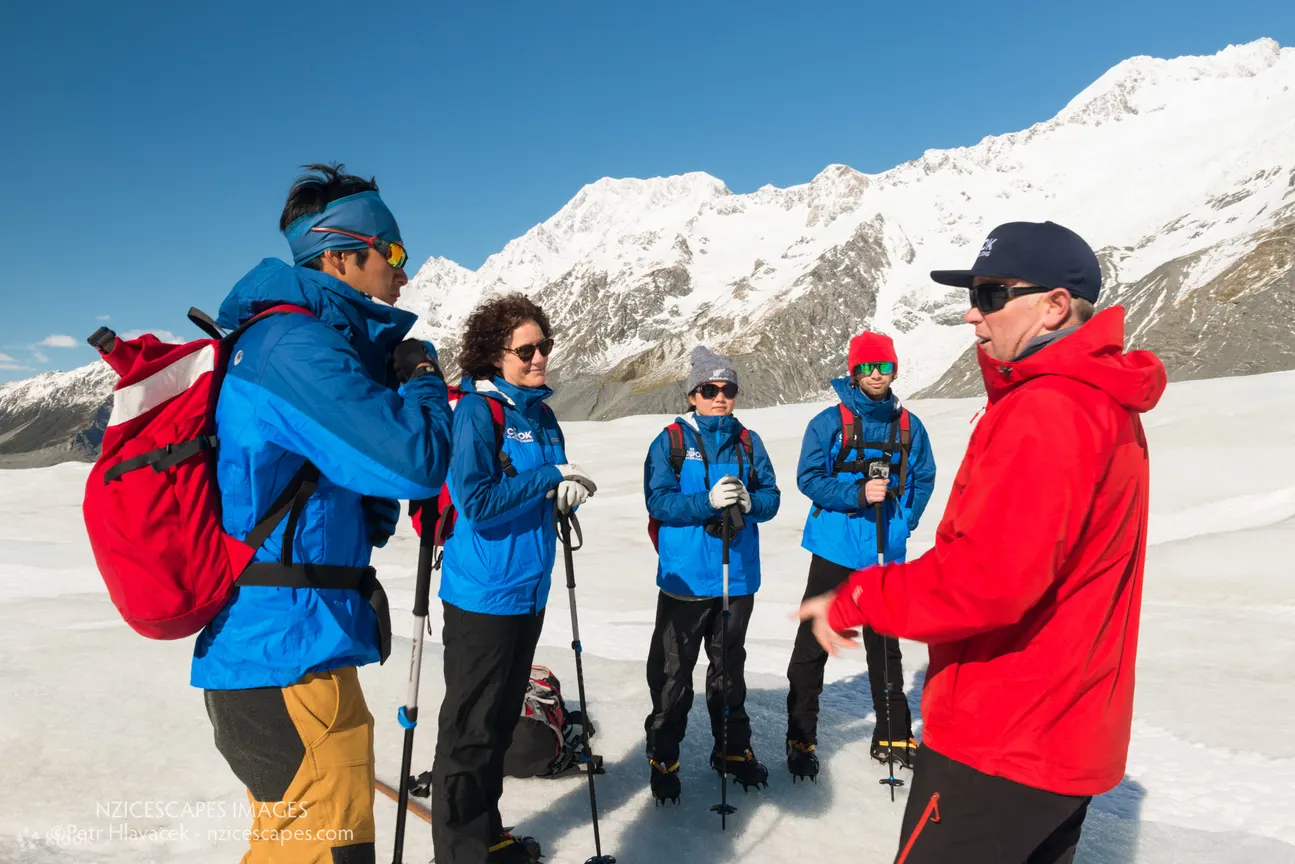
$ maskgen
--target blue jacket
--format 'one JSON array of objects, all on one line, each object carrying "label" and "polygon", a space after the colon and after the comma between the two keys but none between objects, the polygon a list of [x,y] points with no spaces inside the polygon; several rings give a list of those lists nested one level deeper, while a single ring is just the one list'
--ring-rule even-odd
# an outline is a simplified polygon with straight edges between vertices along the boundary
[{"label": "blue jacket", "polygon": [[[554,520],[555,500],[546,496],[563,480],[557,465],[566,463],[563,435],[553,414],[543,403],[553,392],[547,388],[521,388],[498,377],[488,380],[463,380],[463,395],[454,411],[453,434],[455,446],[447,483],[458,515],[453,532],[445,542],[439,598],[470,612],[499,615],[536,614],[546,607],[557,542]],[[504,449],[517,475],[508,477],[502,472],[487,398],[504,403]]]},{"label": "blue jacket", "polygon": [[[423,500],[437,493],[448,467],[450,416],[445,383],[435,376],[420,376],[398,392],[387,378],[391,351],[416,321],[414,314],[377,303],[325,273],[266,259],[236,284],[221,306],[218,323],[231,329],[276,302],[303,306],[315,315],[279,314],[255,323],[239,338],[220,390],[215,415],[219,446],[217,468],[224,530],[244,539],[307,458],[320,470],[318,488],[305,507],[292,542],[293,563],[368,567],[371,553],[361,496]],[[369,604],[354,590],[241,587],[196,640],[190,683],[209,690],[291,685],[307,673],[380,660],[376,616]],[[279,561],[286,518],[256,553],[255,561]]]},{"label": "blue jacket", "polygon": [[[866,479],[862,473],[842,473],[832,477],[831,469],[841,446],[841,419],[838,406],[834,405],[817,415],[810,423],[804,437],[798,469],[798,487],[813,503],[803,532],[802,546],[816,555],[854,570],[877,564],[877,529],[874,505],[859,506],[859,485]],[[885,505],[885,561],[904,562],[907,540],[922,516],[934,487],[936,468],[927,432],[918,418],[910,412],[911,443],[905,489],[899,490],[898,452],[890,473],[890,487],[899,497],[888,496]],[[863,421],[863,441],[884,442],[891,440],[891,424],[897,420],[900,407],[893,395],[876,403],[853,385],[848,377],[831,382],[841,400]],[[866,449],[862,458],[880,458],[883,454],[880,449]]]},{"label": "blue jacket", "polygon": [[[664,591],[680,596],[713,597],[723,594],[722,540],[705,532],[705,523],[721,513],[709,503],[709,489],[726,474],[741,478],[751,496],[752,508],[745,516],[746,526],[730,544],[729,596],[753,595],[760,587],[759,523],[771,520],[780,508],[780,495],[772,463],[759,436],[750,432],[754,460],[748,460],[739,438],[742,425],[732,416],[700,416],[691,412],[677,419],[683,431],[686,454],[679,476],[669,463],[669,434],[664,429],[651,444],[644,464],[644,491],[649,515],[659,521],[657,585]],[[739,473],[738,458],[743,464]]]}]

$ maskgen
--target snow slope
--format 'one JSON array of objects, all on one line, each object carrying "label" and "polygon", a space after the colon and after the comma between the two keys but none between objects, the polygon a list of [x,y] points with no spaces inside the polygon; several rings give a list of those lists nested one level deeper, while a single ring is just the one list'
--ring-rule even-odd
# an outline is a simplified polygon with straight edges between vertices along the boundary
[{"label": "snow slope", "polygon": [[[1095,802],[1078,860],[1090,864],[1145,862],[1295,862],[1295,595],[1288,562],[1295,535],[1295,454],[1287,431],[1295,425],[1295,372],[1174,384],[1146,422],[1152,455],[1152,519],[1132,745],[1126,781]],[[81,527],[79,503],[87,465],[0,472],[0,766],[0,862],[228,862],[240,855],[242,789],[214,748],[200,693],[186,683],[192,642],[156,643],[137,637],[121,623],[103,591]],[[654,561],[645,531],[639,456],[668,417],[642,417],[566,425],[571,450],[599,481],[600,493],[582,512],[588,546],[575,555],[586,681],[608,773],[597,781],[605,850],[627,864],[662,860],[792,862],[819,848],[866,863],[893,859],[906,789],[892,805],[866,752],[874,721],[861,653],[829,663],[822,725],[824,772],[817,785],[792,785],[781,766],[786,666],[796,625],[788,619],[803,589],[808,557],[797,545],[808,503],[794,488],[794,468],[803,425],[822,406],[806,404],[740,412],[768,443],[784,493],[782,511],[763,533],[766,576],[750,627],[748,677],[755,748],[772,767],[770,789],[731,797],[740,809],[723,835],[708,807],[718,799],[718,781],[703,767],[709,748],[704,710],[698,699],[683,752],[684,798],[679,808],[654,808],[647,790],[641,724],[649,705],[643,666],[655,604]],[[586,785],[575,779],[506,782],[504,818],[545,841],[551,864],[577,864],[593,854]],[[940,476],[929,514],[912,541],[914,555],[928,547],[980,403],[974,400],[910,402],[932,434]],[[408,637],[399,637],[390,662],[361,672],[376,725],[380,777],[395,780],[402,737],[394,715],[404,693]],[[397,635],[409,632],[416,544],[406,525],[376,561],[391,596]],[[566,593],[557,577],[537,661],[551,665],[576,700]],[[441,695],[438,613],[423,664],[424,717],[433,718]],[[395,805],[378,796],[379,861],[390,855]],[[426,861],[431,856],[430,831],[411,819],[406,861]],[[429,718],[418,729],[415,767],[429,768],[436,726]],[[906,676],[920,684],[925,666],[923,646],[905,642]]]}]

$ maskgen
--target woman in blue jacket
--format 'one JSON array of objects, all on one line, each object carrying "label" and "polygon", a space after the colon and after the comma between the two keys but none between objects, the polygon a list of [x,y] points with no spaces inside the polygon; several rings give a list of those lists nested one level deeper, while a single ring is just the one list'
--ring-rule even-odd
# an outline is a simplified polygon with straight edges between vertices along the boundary
[{"label": "woman in blue jacket", "polygon": [[[444,607],[443,645],[446,690],[440,709],[432,788],[433,836],[438,863],[530,862],[539,858],[539,844],[532,838],[505,834],[498,806],[504,778],[504,758],[522,709],[534,653],[542,628],[556,548],[555,510],[568,513],[594,493],[595,485],[581,469],[567,462],[562,431],[545,400],[553,393],[545,384],[548,359],[555,343],[544,311],[524,296],[515,294],[493,299],[476,308],[468,320],[459,359],[463,394],[455,408],[448,486],[458,515],[451,536],[445,541],[439,595]],[[497,430],[489,399],[502,408],[503,427]]]},{"label": "woman in blue jacket", "polygon": [[[841,401],[816,415],[805,432],[798,469],[798,488],[813,502],[803,533],[802,546],[812,554],[805,597],[814,597],[837,588],[856,570],[878,564],[878,512],[881,508],[884,556],[887,563],[905,561],[908,537],[922,516],[934,487],[936,468],[928,437],[920,420],[901,406],[890,387],[897,374],[897,357],[892,340],[882,333],[863,332],[850,341],[847,358],[849,375],[831,382]],[[894,759],[911,768],[914,749],[909,706],[903,692],[902,657],[897,639],[884,637],[869,630],[863,633],[873,703],[877,713],[871,755],[883,763]],[[787,769],[794,777],[815,777],[819,768],[816,754],[818,707],[827,655],[815,639],[808,624],[801,623],[788,669]],[[870,465],[886,463],[888,479],[868,479]],[[850,416],[850,440],[843,440],[846,415]],[[889,694],[883,685],[888,675],[891,686]]]},{"label": "woman in blue jacket", "polygon": [[[728,360],[699,345],[692,353],[688,390],[690,411],[661,433],[651,445],[646,459],[644,489],[649,514],[657,531],[659,597],[646,671],[653,707],[645,722],[651,790],[658,801],[679,799],[680,788],[678,756],[693,698],[693,669],[704,643],[708,660],[706,695],[714,742],[710,767],[721,771],[725,703],[728,707],[728,774],[745,787],[765,785],[768,771],[752,752],[749,716],[745,713],[744,640],[760,581],[759,523],[773,519],[781,502],[773,466],[759,437],[746,429],[732,416],[738,392],[738,375]],[[726,655],[722,657],[722,542],[719,531],[721,513],[737,506],[745,526],[730,543],[729,586],[730,603]],[[723,692],[723,673],[727,675],[727,693]]]}]

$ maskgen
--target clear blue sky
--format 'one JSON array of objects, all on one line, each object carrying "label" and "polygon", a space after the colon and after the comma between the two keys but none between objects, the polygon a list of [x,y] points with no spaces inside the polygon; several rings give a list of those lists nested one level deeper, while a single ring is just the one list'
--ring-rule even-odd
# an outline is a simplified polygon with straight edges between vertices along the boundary
[{"label": "clear blue sky", "polygon": [[[414,267],[436,254],[473,266],[567,202],[582,185],[604,176],[656,176],[702,169],[740,192],[806,182],[830,162],[876,173],[935,148],[965,145],[1048,118],[1108,68],[1128,56],[1206,54],[1265,35],[1295,45],[1295,3],[1288,0],[1092,0],[1052,3],[1023,0],[720,2],[714,0],[362,3],[329,0],[201,3],[55,1],[7,5],[0,28],[0,155],[7,170],[0,199],[0,227],[7,253],[0,269],[0,381],[89,362],[94,356],[83,340],[106,314],[117,331],[162,329],[196,338],[183,313],[193,304],[213,312],[230,286],[262,257],[287,255],[276,225],[286,191],[302,163],[341,160],[353,172],[375,177],[401,223]],[[71,336],[75,347],[58,347],[55,335]]]}]

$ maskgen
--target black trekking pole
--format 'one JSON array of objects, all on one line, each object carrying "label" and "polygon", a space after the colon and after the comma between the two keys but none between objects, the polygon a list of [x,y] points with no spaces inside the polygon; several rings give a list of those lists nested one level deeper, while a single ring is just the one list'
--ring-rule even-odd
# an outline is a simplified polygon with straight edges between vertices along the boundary
[{"label": "black trekking pole", "polygon": [[[399,709],[398,720],[405,730],[401,770],[399,777],[398,804],[393,864],[402,864],[405,827],[408,803],[415,728],[418,720],[418,700],[424,632],[431,630],[427,623],[431,574],[434,551],[435,521],[430,524],[424,523],[420,537],[413,614],[415,621],[406,704]],[[434,507],[436,498],[422,503],[430,513]]]},{"label": "black trekking pole", "polygon": [[721,756],[721,803],[713,806],[711,810],[720,814],[722,830],[726,830],[726,817],[736,812],[735,807],[727,803],[727,780],[729,712],[727,682],[726,648],[728,624],[730,615],[729,604],[729,564],[730,536],[732,532],[731,508],[725,508],[722,514],[721,531],[723,580],[722,585],[721,673],[721,691],[723,702],[723,722]]},{"label": "black trekking pole", "polygon": [[582,649],[578,626],[571,534],[572,521],[575,521],[577,535],[580,536],[580,545],[573,548],[582,548],[583,540],[578,521],[574,514],[557,513],[563,548],[573,636],[572,647],[575,653],[576,668],[581,715],[582,758],[588,778],[596,855],[586,860],[585,864],[616,864],[615,856],[602,854],[599,828],[594,776],[598,771],[595,758],[592,754],[589,742],[590,719],[587,710],[582,664]]},{"label": "black trekking pole", "polygon": [[[879,781],[880,785],[889,785],[892,803],[895,799],[895,787],[904,785],[904,781],[894,776],[894,746],[891,705],[891,685],[889,673],[888,637],[883,634],[877,634],[882,636],[882,658],[885,701],[885,712],[888,753],[887,764],[889,771],[889,777]],[[885,498],[876,504],[877,544],[878,566],[885,566],[884,554],[886,534],[885,527]],[[889,480],[889,464],[883,463],[873,463],[868,479],[876,479]]]}]

